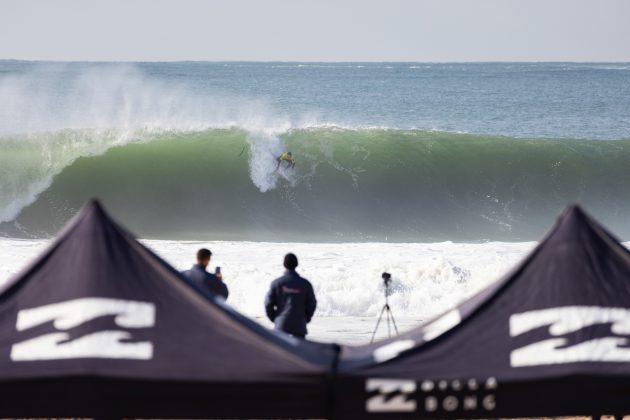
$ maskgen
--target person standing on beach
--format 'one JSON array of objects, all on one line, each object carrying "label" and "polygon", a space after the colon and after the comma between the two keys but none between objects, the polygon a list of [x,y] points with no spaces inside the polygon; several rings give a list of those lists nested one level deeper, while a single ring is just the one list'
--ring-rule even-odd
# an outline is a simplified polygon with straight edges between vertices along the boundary
[{"label": "person standing on beach", "polygon": [[226,300],[228,297],[229,291],[223,280],[219,267],[217,267],[215,274],[209,273],[207,269],[211,259],[212,253],[210,250],[203,248],[198,250],[197,255],[197,263],[189,270],[183,271],[181,274],[191,282],[200,287],[213,293],[221,296]]},{"label": "person standing on beach", "polygon": [[289,252],[284,259],[285,274],[272,282],[270,289],[266,296],[265,305],[267,316],[275,325],[275,330],[280,330],[299,338],[305,338],[307,334],[307,325],[311,320],[315,312],[317,303],[311,283],[296,272],[298,261],[297,256]]}]

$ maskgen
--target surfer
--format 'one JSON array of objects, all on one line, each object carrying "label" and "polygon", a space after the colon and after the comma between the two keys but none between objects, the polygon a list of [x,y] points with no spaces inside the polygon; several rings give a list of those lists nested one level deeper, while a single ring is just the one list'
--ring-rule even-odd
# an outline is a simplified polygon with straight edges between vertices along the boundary
[{"label": "surfer", "polygon": [[287,169],[291,169],[295,167],[296,162],[294,158],[293,157],[291,152],[283,152],[277,159],[277,165],[276,172],[280,167],[281,163],[284,161],[288,162]]}]

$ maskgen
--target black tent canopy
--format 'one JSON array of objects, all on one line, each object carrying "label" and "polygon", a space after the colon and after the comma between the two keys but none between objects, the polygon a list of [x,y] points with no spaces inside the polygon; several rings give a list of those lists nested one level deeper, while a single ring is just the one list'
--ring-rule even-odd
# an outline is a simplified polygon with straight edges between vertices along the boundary
[{"label": "black tent canopy", "polygon": [[630,253],[599,225],[575,205],[565,211],[549,234],[515,270],[463,304],[415,330],[393,339],[367,346],[343,349],[335,387],[334,411],[339,418],[479,418],[622,414],[630,412]]},{"label": "black tent canopy", "polygon": [[196,289],[182,279],[176,271],[133,238],[129,233],[112,221],[97,202],[92,202],[83,209],[39,259],[0,289],[0,417],[57,417],[246,418],[327,417],[329,376],[337,354],[336,346],[303,342],[271,332],[235,312],[219,300]]},{"label": "black tent canopy", "polygon": [[271,418],[473,418],[613,414],[630,412],[630,252],[576,206],[567,209],[551,232],[514,271],[451,311],[400,337],[368,346],[344,348],[337,368],[337,346],[298,341],[269,331],[183,280],[177,272],[110,219],[96,201],[85,207],[39,259],[0,289],[0,417]]}]

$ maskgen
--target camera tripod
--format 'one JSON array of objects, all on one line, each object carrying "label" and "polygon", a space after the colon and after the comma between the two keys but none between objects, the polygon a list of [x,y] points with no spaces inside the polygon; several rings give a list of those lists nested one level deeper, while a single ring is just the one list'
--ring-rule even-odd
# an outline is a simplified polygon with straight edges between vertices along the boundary
[{"label": "camera tripod", "polygon": [[390,284],[391,282],[391,275],[388,273],[383,273],[382,277],[384,282],[385,290],[385,303],[381,311],[374,330],[372,336],[370,343],[373,343],[380,324],[384,314],[387,322],[388,337],[391,338],[391,326],[393,325],[396,335],[399,334],[392,310],[391,309],[388,302]]}]

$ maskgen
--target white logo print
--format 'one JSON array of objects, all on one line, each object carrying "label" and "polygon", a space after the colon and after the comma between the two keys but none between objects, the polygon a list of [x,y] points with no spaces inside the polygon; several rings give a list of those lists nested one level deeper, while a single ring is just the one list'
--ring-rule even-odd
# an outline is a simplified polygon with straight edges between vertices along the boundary
[{"label": "white logo print", "polygon": [[[130,332],[118,330],[107,330],[91,333],[70,341],[70,334],[63,332],[56,332],[42,335],[13,345],[10,356],[12,361],[52,360],[82,358],[104,358],[149,360],[153,355],[153,346],[151,342],[123,342],[121,341],[134,339]],[[83,298],[19,311],[16,326],[17,331],[23,331],[52,321],[55,328],[59,330],[69,330],[91,320],[106,316],[114,316],[114,321],[117,326],[130,329],[154,327],[155,321],[155,307],[153,303],[105,298]]]},{"label": "white logo print", "polygon": [[[595,338],[569,346],[567,338],[551,338],[527,345],[511,352],[510,361],[512,367],[516,367],[584,362],[630,362],[630,351],[628,339],[623,337],[609,336],[610,337]],[[575,332],[587,327],[599,324],[611,324],[611,332],[617,335],[630,335],[630,310],[623,308],[612,308],[592,306],[569,306],[532,311],[512,315],[509,322],[510,326],[510,335],[514,337],[543,326],[549,326],[548,333],[553,336],[559,336]]]},{"label": "white logo print", "polygon": [[[417,405],[415,399],[410,400],[407,398],[417,390],[416,382],[412,380],[384,379],[368,379],[366,382],[366,392],[373,392],[377,390],[378,394],[368,399],[366,403],[366,412],[415,412]],[[387,397],[391,394],[399,394],[389,397]]]}]

